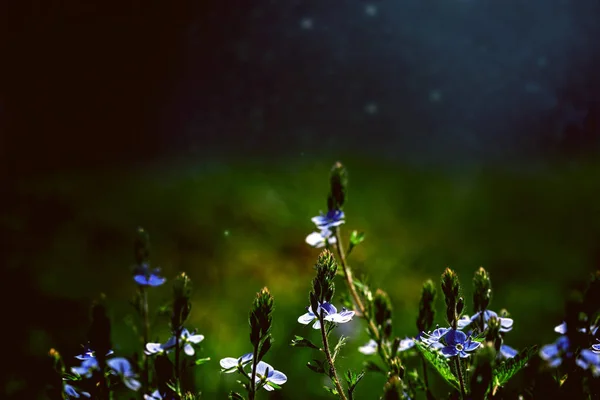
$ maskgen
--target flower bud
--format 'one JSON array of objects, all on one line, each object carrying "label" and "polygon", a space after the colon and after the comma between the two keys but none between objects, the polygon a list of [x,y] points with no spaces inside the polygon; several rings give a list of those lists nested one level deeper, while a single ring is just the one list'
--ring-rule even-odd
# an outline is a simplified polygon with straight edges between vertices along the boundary
[{"label": "flower bud", "polygon": [[265,287],[258,292],[254,300],[249,316],[250,332],[251,330],[250,337],[251,343],[255,346],[268,334],[271,328],[272,320],[272,313],[274,304],[274,300],[267,287]]},{"label": "flower bud", "polygon": [[177,276],[173,284],[173,305],[171,323],[173,331],[177,334],[187,319],[191,311],[191,300],[192,285],[191,281],[185,272],[183,272]]},{"label": "flower bud", "polygon": [[473,279],[474,291],[473,297],[474,311],[478,312],[486,310],[488,308],[491,301],[492,293],[491,282],[489,274],[484,268],[480,267],[476,272]]},{"label": "flower bud", "polygon": [[436,291],[434,283],[430,280],[427,280],[424,284],[422,289],[420,302],[419,303],[419,314],[417,320],[417,328],[419,332],[430,331],[432,328],[435,315],[435,307]]},{"label": "flower bud", "polygon": [[150,245],[149,236],[147,232],[142,228],[138,227],[136,231],[136,236],[134,242],[134,254],[135,260],[137,265],[141,265],[148,262],[150,253]]},{"label": "flower bud", "polygon": [[346,168],[339,162],[336,162],[332,168],[330,175],[331,197],[333,201],[333,208],[329,208],[329,210],[336,209],[340,209],[343,207],[347,194],[348,177]]},{"label": "flower bud", "polygon": [[314,299],[311,298],[311,306],[313,306],[313,312],[316,312],[313,302],[316,301],[321,303],[326,302],[330,302],[334,294],[335,289],[334,280],[337,270],[337,264],[333,255],[329,250],[323,250],[319,256],[315,267],[317,274],[313,281],[313,288],[312,292]]}]

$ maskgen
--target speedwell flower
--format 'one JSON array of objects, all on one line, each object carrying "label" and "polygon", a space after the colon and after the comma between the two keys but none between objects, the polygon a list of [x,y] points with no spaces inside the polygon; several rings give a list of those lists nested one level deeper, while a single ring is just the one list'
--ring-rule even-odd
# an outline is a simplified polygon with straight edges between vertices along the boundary
[{"label": "speedwell flower", "polygon": [[446,346],[441,349],[442,354],[447,357],[459,356],[464,359],[470,355],[468,353],[473,351],[479,347],[480,343],[474,341],[463,332],[458,330],[451,329],[444,335],[444,339]]},{"label": "speedwell flower", "polygon": [[363,354],[368,355],[375,354],[377,351],[377,343],[375,340],[371,339],[366,344],[358,348],[358,351],[362,353]]},{"label": "speedwell flower", "polygon": [[137,376],[134,371],[129,361],[126,358],[120,357],[108,359],[106,364],[112,369],[112,373],[118,376],[122,379],[124,384],[131,390],[136,391],[140,389],[141,383],[137,380]]},{"label": "speedwell flower", "polygon": [[543,346],[540,351],[540,357],[548,362],[550,367],[558,367],[562,363],[562,359],[563,355],[567,357],[572,357],[572,353],[570,350],[570,344],[569,340],[567,336],[560,336],[555,342],[555,343]]},{"label": "speedwell flower", "polygon": [[141,286],[152,286],[154,287],[162,285],[166,282],[166,278],[159,276],[160,268],[151,269],[148,263],[144,263],[138,266],[137,266],[134,272],[134,279],[137,284]]},{"label": "speedwell flower", "polygon": [[517,350],[507,345],[502,344],[500,348],[500,352],[498,353],[498,357],[501,359],[508,359],[513,358],[518,354]]},{"label": "speedwell flower", "polygon": [[78,391],[72,385],[65,383],[64,386],[64,392],[67,396],[69,398],[80,398],[82,397],[91,398],[91,394],[88,392],[82,391]]},{"label": "speedwell flower", "polygon": [[247,353],[238,358],[227,357],[220,360],[220,365],[222,369],[221,373],[222,372],[227,373],[231,373],[235,372],[239,368],[243,368],[251,362],[253,358],[253,353]]},{"label": "speedwell flower", "polygon": [[422,333],[420,339],[424,344],[431,348],[436,349],[440,349],[444,347],[444,345],[440,340],[451,330],[448,328],[436,328],[433,332],[429,333]]},{"label": "speedwell flower", "polygon": [[[190,356],[193,356],[195,352],[194,348],[191,344],[197,344],[201,342],[204,338],[204,336],[199,334],[191,333],[186,329],[184,328],[181,333],[179,342],[183,347],[185,353]],[[159,343],[147,343],[146,346],[145,354],[149,355],[160,354],[172,350],[176,345],[176,337],[172,336],[167,342],[163,344]]]},{"label": "speedwell flower", "polygon": [[155,390],[152,394],[148,395],[149,394],[144,394],[144,400],[174,400],[179,399],[172,392],[168,392],[162,393],[158,390]]},{"label": "speedwell flower", "polygon": [[[280,385],[284,384],[287,380],[287,376],[281,372],[276,370],[270,365],[265,362],[261,361],[256,365],[256,372],[255,383],[258,384],[262,382],[266,383],[262,386],[268,391],[273,391],[274,387],[270,385],[271,383],[276,385]],[[247,375],[251,376],[251,372]]]},{"label": "speedwell flower", "polygon": [[[554,329],[554,331],[564,336],[567,332],[567,326],[566,322],[562,322],[561,324],[557,325]],[[591,335],[595,335],[598,329],[598,327],[594,325],[593,324],[590,328]],[[585,328],[581,328],[580,327],[579,332],[583,333],[587,332]]]},{"label": "speedwell flower", "polygon": [[321,229],[319,232],[313,232],[307,236],[305,240],[307,244],[313,247],[319,248],[324,247],[328,243],[333,244],[337,242],[335,236],[332,236],[333,232],[329,229]]},{"label": "speedwell flower", "polygon": [[[352,318],[356,312],[342,308],[342,312],[338,313],[336,308],[331,304],[327,302],[318,305],[317,313],[321,313],[321,309],[324,313],[324,320],[329,321],[335,323],[344,323],[349,322]],[[306,308],[308,312],[302,315],[298,318],[298,322],[305,325],[315,321],[312,327],[315,329],[321,329],[321,325],[317,315],[314,314],[310,306]]]},{"label": "speedwell flower", "polygon": [[[513,323],[513,319],[504,317],[499,317],[497,313],[493,311],[489,310],[485,310],[483,315],[484,317],[484,328],[482,329],[487,329],[487,322],[490,318],[494,317],[498,319],[500,323],[500,332],[508,332],[512,329]],[[470,317],[464,316],[458,320],[458,328],[462,329],[467,326],[474,322],[480,318],[481,312],[478,312],[469,318]]]},{"label": "speedwell flower", "polygon": [[324,214],[322,213],[318,216],[312,218],[311,220],[320,230],[326,229],[330,229],[338,226],[344,223],[344,214],[342,210],[331,210]]},{"label": "speedwell flower", "polygon": [[[600,353],[600,343],[592,345],[592,351],[594,351],[596,353]],[[600,339],[598,339],[596,340],[600,342]]]},{"label": "speedwell flower", "polygon": [[583,349],[580,353],[578,358],[576,360],[576,364],[583,369],[586,370],[589,368],[592,372],[593,376],[596,377],[600,376],[600,355],[589,349]]}]

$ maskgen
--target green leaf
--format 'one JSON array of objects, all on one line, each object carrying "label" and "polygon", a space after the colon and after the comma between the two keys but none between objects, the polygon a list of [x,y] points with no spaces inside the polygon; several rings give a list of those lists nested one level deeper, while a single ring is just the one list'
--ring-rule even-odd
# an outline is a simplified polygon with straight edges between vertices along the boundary
[{"label": "green leaf", "polygon": [[355,230],[351,233],[350,240],[350,246],[354,247],[363,242],[365,237],[365,233],[363,232],[359,232]]},{"label": "green leaf", "polygon": [[320,348],[309,340],[300,336],[296,335],[295,334],[295,338],[291,341],[290,345],[294,347],[305,347],[312,348],[318,350],[320,350]]},{"label": "green leaf", "polygon": [[361,381],[365,374],[365,371],[361,371],[361,372],[357,374],[350,370],[348,370],[345,376],[346,381],[348,385],[348,391],[351,395],[353,393],[358,383]]},{"label": "green leaf", "polygon": [[424,357],[427,362],[451,385],[458,390],[460,390],[460,384],[458,380],[454,374],[453,374],[447,358],[441,354],[437,351],[429,348],[421,342],[415,341],[415,346]]},{"label": "green leaf", "polygon": [[338,396],[338,391],[334,388],[326,386],[323,386],[324,389],[335,396]]},{"label": "green leaf", "polygon": [[493,383],[494,387],[499,387],[504,385],[518,372],[525,367],[530,358],[537,353],[537,346],[534,345],[521,351],[521,352],[514,357],[505,361],[493,369]]},{"label": "green leaf", "polygon": [[195,365],[198,366],[206,363],[212,359],[209,357],[205,357],[207,358],[202,358],[198,359],[195,361]]}]

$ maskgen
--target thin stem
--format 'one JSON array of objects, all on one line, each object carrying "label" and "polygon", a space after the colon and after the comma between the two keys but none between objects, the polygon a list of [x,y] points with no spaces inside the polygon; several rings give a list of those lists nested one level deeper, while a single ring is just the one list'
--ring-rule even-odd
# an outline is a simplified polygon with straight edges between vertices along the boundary
[{"label": "thin stem", "polygon": [[461,399],[464,399],[466,395],[465,385],[464,378],[459,356],[455,356],[455,363],[459,380],[461,392]]},{"label": "thin stem", "polygon": [[[143,286],[140,286],[140,290],[142,297],[142,308],[143,330],[143,335],[144,347],[149,341],[149,336],[150,326],[148,306],[148,299],[147,292]],[[143,352],[144,369],[142,375],[143,391],[144,393],[148,391],[149,383],[149,358],[147,354]]]},{"label": "thin stem", "polygon": [[322,309],[319,316],[323,346],[323,350],[326,356],[330,369],[329,374],[334,384],[339,395],[341,400],[347,400],[345,394],[338,377],[337,372],[334,365],[334,361],[331,355],[327,336],[325,323],[324,318],[324,312]]},{"label": "thin stem", "polygon": [[180,378],[180,338],[182,330],[182,329],[183,328],[179,327],[175,330],[175,363],[174,367],[175,371],[176,386],[179,393],[181,387]]},{"label": "thin stem", "polygon": [[253,360],[251,379],[250,383],[249,400],[254,400],[255,398],[256,386],[256,369],[258,361],[257,362],[258,352],[258,345],[254,347],[253,356],[252,360]]},{"label": "thin stem", "polygon": [[353,282],[353,278],[351,270],[347,263],[338,226],[335,229],[336,247],[347,285],[351,295],[360,313],[367,320],[369,331],[378,344],[382,357],[387,364],[389,364],[389,356],[387,353],[387,349],[382,344],[381,338],[378,329],[370,316],[367,312],[366,308],[362,302]]}]

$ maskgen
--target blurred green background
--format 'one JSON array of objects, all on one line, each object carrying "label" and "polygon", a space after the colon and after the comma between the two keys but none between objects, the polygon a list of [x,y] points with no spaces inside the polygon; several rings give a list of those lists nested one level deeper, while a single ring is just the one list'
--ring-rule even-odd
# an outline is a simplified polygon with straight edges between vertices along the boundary
[{"label": "blurred green background", "polygon": [[[262,163],[247,161],[227,163],[173,162],[126,169],[103,169],[45,175],[19,180],[3,200],[5,205],[0,225],[4,233],[4,330],[13,336],[6,350],[12,362],[9,374],[5,375],[3,398],[36,398],[45,381],[32,375],[44,376],[45,354],[53,346],[70,362],[86,339],[89,305],[104,293],[113,320],[113,341],[116,354],[128,356],[141,349],[136,331],[139,321],[130,304],[135,288],[132,276],[134,230],[140,225],[150,233],[152,245],[151,261],[170,279],[165,285],[150,291],[150,306],[155,310],[170,299],[172,278],[181,270],[188,273],[194,284],[193,311],[187,328],[196,329],[206,337],[198,354],[213,360],[193,371],[193,380],[206,399],[224,398],[229,390],[239,388],[234,375],[220,374],[218,359],[237,356],[249,351],[247,315],[254,293],[267,285],[275,298],[274,347],[265,360],[289,376],[282,391],[261,394],[261,398],[286,399],[329,398],[321,387],[326,381],[304,367],[316,354],[288,346],[295,334],[317,340],[316,331],[295,322],[306,306],[313,265],[319,252],[303,242],[313,228],[310,218],[326,207],[329,170],[335,159],[300,159]],[[551,167],[500,169],[485,167],[449,171],[429,170],[359,158],[342,160],[349,170],[350,182],[343,237],[355,229],[366,232],[366,241],[352,253],[350,262],[358,276],[367,276],[373,289],[380,287],[389,292],[394,304],[394,334],[402,337],[416,334],[415,320],[422,281],[431,278],[436,282],[447,265],[459,272],[470,314],[472,275],[480,265],[491,273],[494,293],[491,309],[506,308],[515,319],[514,330],[507,335],[506,343],[518,349],[528,345],[549,343],[555,339],[554,326],[561,322],[564,301],[571,291],[581,287],[600,259],[600,205],[598,201],[600,164],[592,162],[565,163]],[[363,322],[358,319],[336,331],[350,336],[339,367],[360,370],[365,357],[356,350],[368,340]],[[357,399],[379,397],[385,377],[370,373],[358,388]],[[157,316],[152,325],[152,337],[165,341],[168,337],[168,318]],[[443,324],[443,313],[438,313],[437,322]],[[443,299],[438,298],[438,310],[442,311]]]}]

